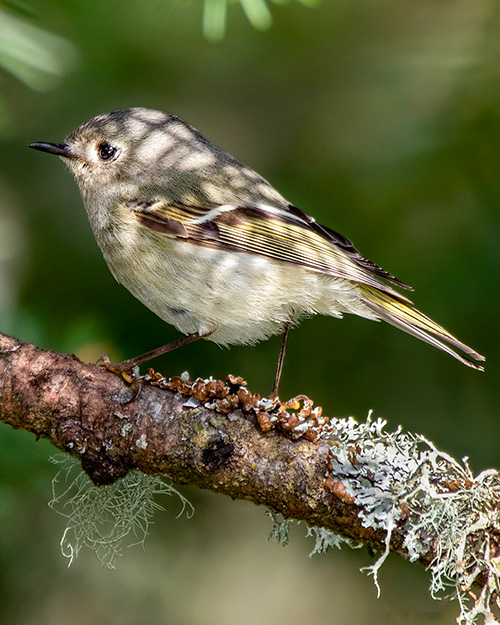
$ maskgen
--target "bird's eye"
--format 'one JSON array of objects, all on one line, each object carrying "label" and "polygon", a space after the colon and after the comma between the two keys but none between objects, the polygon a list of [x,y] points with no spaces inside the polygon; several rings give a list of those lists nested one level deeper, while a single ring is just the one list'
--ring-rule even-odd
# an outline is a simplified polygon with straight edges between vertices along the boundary
[{"label": "bird's eye", "polygon": [[98,145],[98,152],[99,158],[103,161],[109,161],[113,159],[117,154],[118,150],[107,142],[104,142]]}]

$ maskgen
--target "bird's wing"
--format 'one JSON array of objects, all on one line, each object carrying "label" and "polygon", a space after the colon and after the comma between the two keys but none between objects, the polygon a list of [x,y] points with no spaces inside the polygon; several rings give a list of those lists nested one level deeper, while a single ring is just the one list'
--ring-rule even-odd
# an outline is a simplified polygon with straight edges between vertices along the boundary
[{"label": "bird's wing", "polygon": [[147,202],[129,202],[136,218],[142,226],[171,237],[175,237],[188,243],[214,248],[263,256],[282,262],[294,264],[316,271],[374,287],[406,301],[410,301],[379,279],[382,278],[401,288],[412,289],[361,255],[353,246],[351,241],[332,230],[319,224],[312,218],[293,206],[283,209],[267,206],[218,206],[210,209],[169,203],[159,200]]}]

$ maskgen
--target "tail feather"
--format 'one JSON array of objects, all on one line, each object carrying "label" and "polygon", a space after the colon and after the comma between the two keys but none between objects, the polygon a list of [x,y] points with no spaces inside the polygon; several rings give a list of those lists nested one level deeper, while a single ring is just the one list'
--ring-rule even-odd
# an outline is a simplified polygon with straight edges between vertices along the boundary
[{"label": "tail feather", "polygon": [[361,288],[366,306],[383,320],[428,343],[446,352],[464,364],[476,370],[483,371],[485,367],[473,361],[485,361],[485,357],[461,342],[443,328],[403,299],[399,300],[394,296],[367,285],[362,285]]}]

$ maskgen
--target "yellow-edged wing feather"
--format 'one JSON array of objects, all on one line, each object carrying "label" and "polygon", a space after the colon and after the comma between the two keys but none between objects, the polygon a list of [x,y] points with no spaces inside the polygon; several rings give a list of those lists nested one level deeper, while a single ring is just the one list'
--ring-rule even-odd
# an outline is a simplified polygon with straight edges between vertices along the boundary
[{"label": "yellow-edged wing feather", "polygon": [[485,361],[484,357],[457,339],[442,327],[414,307],[411,301],[379,278],[384,279],[403,288],[410,288],[361,255],[346,238],[318,224],[311,218],[294,207],[288,210],[265,207],[215,207],[210,209],[178,205],[169,205],[160,201],[139,205],[135,208],[138,219],[144,226],[183,240],[188,244],[195,244],[238,252],[260,255],[281,262],[290,263],[357,283],[364,302],[378,317],[416,337],[444,351],[471,368],[483,370],[482,366],[472,360]]},{"label": "yellow-edged wing feather", "polygon": [[[290,211],[265,208],[243,207],[217,207],[209,210],[191,206],[173,205],[157,202],[137,209],[140,221],[145,225],[159,230],[165,224],[165,234],[174,221],[182,225],[185,231],[183,238],[188,243],[264,256],[280,262],[290,263],[358,283],[370,285],[395,295],[406,301],[411,301],[380,280],[379,276],[403,288],[411,289],[393,276],[359,254],[348,239],[318,224],[311,218],[294,208],[295,214]],[[178,228],[169,233],[178,237]]]}]

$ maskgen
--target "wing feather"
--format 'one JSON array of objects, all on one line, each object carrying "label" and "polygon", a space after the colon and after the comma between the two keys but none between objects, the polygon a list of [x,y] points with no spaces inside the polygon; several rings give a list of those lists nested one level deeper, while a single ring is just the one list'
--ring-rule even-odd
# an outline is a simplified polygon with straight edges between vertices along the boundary
[{"label": "wing feather", "polygon": [[133,204],[133,200],[130,205],[141,225],[170,236],[176,236],[184,242],[214,248],[263,256],[282,262],[296,265],[333,276],[372,286],[386,293],[398,296],[401,300],[410,301],[379,278],[384,279],[404,288],[410,288],[361,255],[347,238],[321,225],[298,209],[288,210],[264,206],[240,207],[216,207],[204,208],[167,203],[162,201]]}]

